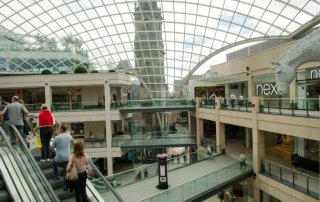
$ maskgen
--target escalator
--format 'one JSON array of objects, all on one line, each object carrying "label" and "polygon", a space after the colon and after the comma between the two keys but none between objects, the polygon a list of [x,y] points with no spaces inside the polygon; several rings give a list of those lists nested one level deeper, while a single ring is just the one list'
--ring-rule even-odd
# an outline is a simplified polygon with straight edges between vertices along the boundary
[{"label": "escalator", "polygon": [[21,136],[16,128],[5,122],[0,122],[0,129],[1,137],[0,150],[1,156],[0,167],[3,181],[6,186],[6,189],[10,196],[10,200],[15,201],[60,201],[54,193],[51,187],[45,179],[41,172],[39,172],[39,168],[36,163],[34,159],[30,154],[24,141],[21,141]]},{"label": "escalator", "polygon": [[[62,180],[58,181],[52,181],[53,175],[52,161],[43,163],[39,161],[40,157],[40,150],[34,150],[31,152],[27,147],[21,136],[15,127],[10,124],[6,122],[0,122],[0,127],[4,134],[11,134],[9,135],[3,135],[8,139],[9,147],[12,147],[13,154],[17,154],[17,159],[13,160],[18,162],[22,165],[18,169],[23,169],[25,174],[30,178],[30,182],[35,188],[36,195],[41,196],[44,200],[37,199],[32,201],[63,201],[67,202],[75,201],[75,194],[68,191],[64,191],[62,188]],[[99,181],[99,190],[87,179],[87,193],[88,197],[92,202],[97,201],[123,201],[115,192],[112,187],[102,174],[90,160],[89,163],[89,168],[91,175],[90,179],[94,179],[95,181]],[[7,191],[12,189],[8,188],[7,187]],[[5,155],[1,155],[2,158]],[[16,179],[12,181],[17,181]]]},{"label": "escalator", "polygon": [[11,200],[11,198],[4,182],[2,179],[3,172],[2,174],[1,172],[0,179],[0,201],[8,201],[10,202]]}]

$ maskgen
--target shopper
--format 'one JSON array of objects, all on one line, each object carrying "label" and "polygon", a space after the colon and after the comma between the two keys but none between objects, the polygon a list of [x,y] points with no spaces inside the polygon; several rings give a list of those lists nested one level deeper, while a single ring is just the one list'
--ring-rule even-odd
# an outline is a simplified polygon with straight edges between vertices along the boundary
[{"label": "shopper", "polygon": [[78,174],[78,179],[72,183],[75,191],[76,202],[86,202],[87,200],[86,187],[87,174],[86,169],[88,164],[89,158],[89,156],[85,153],[84,152],[84,147],[82,142],[77,142],[74,146],[74,151],[72,155],[70,155],[67,167],[67,171],[70,172],[71,169],[73,164],[75,164]]},{"label": "shopper", "polygon": [[70,145],[73,139],[71,135],[67,132],[67,128],[64,126],[60,126],[60,133],[54,139],[51,146],[57,150],[55,150],[56,154],[53,160],[53,165],[54,181],[60,180],[58,167],[62,167],[62,171],[60,176],[62,177],[63,181],[63,190],[65,191],[67,190],[67,186],[65,178],[66,170],[66,166],[67,166],[70,154]]},{"label": "shopper", "polygon": [[[1,111],[0,116],[7,114],[8,116],[9,123],[13,124],[17,129],[20,133],[22,136],[24,133],[24,124],[23,120],[26,115],[27,117],[28,111],[25,106],[20,103],[19,102],[19,97],[17,96],[13,96],[12,99],[12,103],[6,105],[4,109]],[[14,141],[15,137],[12,135],[13,136],[11,137]]]},{"label": "shopper", "polygon": [[41,106],[41,110],[43,110],[39,113],[37,125],[34,129],[35,132],[39,127],[40,131],[40,135],[42,147],[41,150],[41,158],[40,160],[41,162],[50,161],[50,144],[51,138],[53,134],[53,125],[55,124],[55,120],[53,115],[49,110],[47,105],[46,104],[42,104]]},{"label": "shopper", "polygon": [[244,171],[246,167],[246,158],[247,160],[246,154],[244,151],[240,156],[240,169]]}]

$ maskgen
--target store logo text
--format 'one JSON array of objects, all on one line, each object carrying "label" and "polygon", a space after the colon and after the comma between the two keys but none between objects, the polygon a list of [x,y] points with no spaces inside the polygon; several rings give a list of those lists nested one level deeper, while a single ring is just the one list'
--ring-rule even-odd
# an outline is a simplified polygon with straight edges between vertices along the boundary
[{"label": "store logo text", "polygon": [[276,89],[277,85],[276,84],[268,83],[270,84],[266,83],[268,84],[260,84],[256,85],[256,95],[278,95],[278,93]]}]

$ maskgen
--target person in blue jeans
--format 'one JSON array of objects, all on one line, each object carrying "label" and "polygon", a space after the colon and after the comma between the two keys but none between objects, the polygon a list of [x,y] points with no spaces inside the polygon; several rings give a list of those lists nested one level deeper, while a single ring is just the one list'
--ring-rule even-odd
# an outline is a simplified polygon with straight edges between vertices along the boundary
[{"label": "person in blue jeans", "polygon": [[53,180],[58,181],[56,180],[60,180],[58,167],[62,167],[62,172],[60,173],[63,180],[63,190],[66,191],[67,189],[67,184],[65,178],[66,173],[66,169],[68,162],[70,154],[70,145],[73,139],[71,135],[67,132],[67,128],[64,126],[60,126],[60,131],[59,135],[56,136],[53,141],[51,147],[56,149],[56,153],[55,157],[53,161],[53,172],[54,176]]}]

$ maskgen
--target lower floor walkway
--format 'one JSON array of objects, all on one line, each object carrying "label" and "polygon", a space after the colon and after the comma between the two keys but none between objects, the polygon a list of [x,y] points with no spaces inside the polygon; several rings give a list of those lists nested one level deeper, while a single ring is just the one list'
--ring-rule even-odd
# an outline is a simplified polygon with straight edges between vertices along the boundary
[{"label": "lower floor walkway", "polygon": [[[227,155],[220,155],[222,156],[217,156],[212,159],[205,160],[179,169],[168,172],[168,179],[169,189],[175,188],[189,181],[192,181],[229,166],[238,162],[237,159]],[[149,198],[155,195],[167,190],[161,190],[156,188],[156,185],[158,185],[158,176],[150,178],[145,180],[122,187],[116,188],[117,193],[127,202],[133,202],[140,201],[144,199]],[[190,192],[195,191],[187,188],[186,190]],[[240,171],[240,167],[235,168]]]}]

